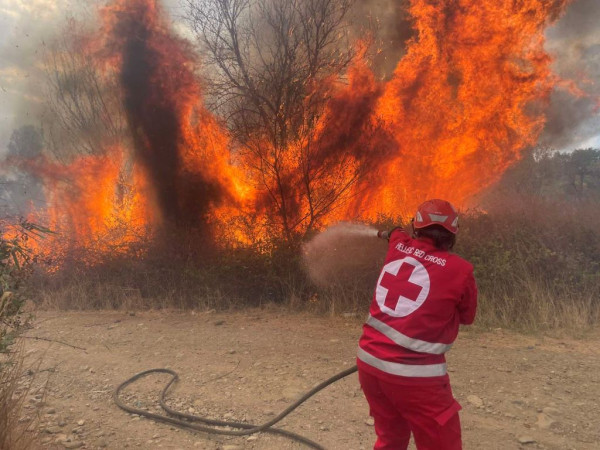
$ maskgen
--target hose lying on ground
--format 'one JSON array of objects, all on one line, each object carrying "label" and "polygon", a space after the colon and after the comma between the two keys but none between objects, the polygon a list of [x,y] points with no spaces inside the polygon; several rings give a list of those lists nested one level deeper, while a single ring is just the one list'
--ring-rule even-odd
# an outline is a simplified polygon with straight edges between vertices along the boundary
[{"label": "hose lying on ground", "polygon": [[[164,368],[151,369],[138,373],[119,385],[113,393],[113,400],[117,406],[127,412],[183,428],[209,433],[233,436],[242,436],[262,432],[267,432],[282,435],[316,449],[325,449],[321,445],[305,437],[289,431],[271,427],[284,418],[309,398],[331,384],[357,371],[357,367],[353,366],[324,381],[313,388],[275,417],[261,425],[229,421],[214,420],[199,416],[178,412],[168,407],[165,403],[165,398],[168,391],[180,378],[175,371]],[[138,380],[153,373],[167,373],[173,377],[162,390],[159,400],[161,406],[165,412],[176,418],[153,413],[126,405],[120,400],[119,395],[124,388]],[[214,426],[223,427],[239,428],[239,430],[218,429]],[[199,425],[191,422],[200,422],[206,425]]]}]

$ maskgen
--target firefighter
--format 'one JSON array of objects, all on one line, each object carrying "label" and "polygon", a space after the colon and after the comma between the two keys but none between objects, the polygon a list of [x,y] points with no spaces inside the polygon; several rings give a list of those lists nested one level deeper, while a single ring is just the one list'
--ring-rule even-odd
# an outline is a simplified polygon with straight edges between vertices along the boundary
[{"label": "firefighter", "polygon": [[471,324],[475,317],[477,301],[477,289],[471,264],[451,252],[458,229],[458,213],[448,201],[433,199],[420,204],[412,221],[412,236],[400,228],[379,232],[378,236],[389,240],[389,248],[375,291],[368,319],[364,325],[357,356],[357,361],[360,384],[369,405],[377,437],[374,450],[399,450],[407,448],[412,433],[418,450],[453,450],[462,448],[460,423],[458,411],[462,408],[453,396],[446,368],[445,355],[458,335],[459,324]]}]

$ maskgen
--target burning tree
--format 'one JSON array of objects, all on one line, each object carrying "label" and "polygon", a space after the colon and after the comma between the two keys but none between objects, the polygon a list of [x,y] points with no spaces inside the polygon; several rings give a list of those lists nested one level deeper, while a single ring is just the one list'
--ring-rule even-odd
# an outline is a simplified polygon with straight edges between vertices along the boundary
[{"label": "burning tree", "polygon": [[268,219],[289,241],[315,226],[341,218],[358,217],[373,220],[380,214],[405,216],[425,198],[439,196],[464,206],[471,196],[498,180],[503,172],[522,157],[523,152],[535,144],[545,124],[544,106],[559,80],[551,71],[551,58],[544,50],[544,28],[559,16],[570,0],[510,2],[500,5],[492,1],[467,0],[462,8],[453,0],[438,1],[414,0],[404,2],[415,32],[406,45],[406,53],[387,82],[377,82],[364,60],[360,42],[350,51],[345,19],[351,7],[351,1],[311,0],[299,1],[257,0],[188,0],[188,20],[207,53],[206,63],[219,71],[209,87],[214,108],[223,116],[239,147],[243,163],[259,190],[258,203],[266,210]]},{"label": "burning tree", "polygon": [[[355,149],[363,143],[360,138],[373,133],[379,127],[370,121],[369,113],[379,90],[364,60],[364,51],[352,49],[345,20],[352,5],[352,0],[295,0],[289,1],[259,0],[188,0],[188,21],[206,52],[206,64],[218,69],[218,75],[211,78],[210,91],[213,108],[223,116],[237,144],[241,160],[259,191],[257,205],[265,212],[269,229],[281,235],[290,243],[323,222],[338,207],[355,194],[353,186],[367,174],[369,166]],[[339,83],[349,66],[352,72],[344,85]],[[361,83],[371,87],[360,90]]]}]

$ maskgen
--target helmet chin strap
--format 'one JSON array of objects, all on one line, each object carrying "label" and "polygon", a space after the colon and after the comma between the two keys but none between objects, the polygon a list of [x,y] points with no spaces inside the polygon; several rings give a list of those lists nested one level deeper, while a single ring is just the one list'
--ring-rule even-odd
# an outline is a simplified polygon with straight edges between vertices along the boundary
[{"label": "helmet chin strap", "polygon": [[417,230],[415,229],[414,224],[414,218],[412,218],[410,223],[412,232],[411,233],[412,238],[418,238]]}]

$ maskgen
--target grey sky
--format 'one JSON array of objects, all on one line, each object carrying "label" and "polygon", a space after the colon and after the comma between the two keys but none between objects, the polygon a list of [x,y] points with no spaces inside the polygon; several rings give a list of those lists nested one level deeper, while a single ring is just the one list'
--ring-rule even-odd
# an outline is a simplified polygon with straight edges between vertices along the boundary
[{"label": "grey sky", "polygon": [[541,144],[566,149],[576,146],[581,148],[590,147],[600,148],[600,116],[597,111],[600,94],[600,39],[600,0],[578,0],[568,8],[564,17],[547,31],[548,39],[546,49],[556,57],[554,67],[561,77],[578,81],[579,87],[587,93],[589,97],[577,98],[560,91],[553,95],[552,104],[547,116],[548,120],[544,135],[541,140]]},{"label": "grey sky", "polygon": [[40,49],[40,43],[46,33],[52,33],[58,18],[65,9],[66,0],[0,0],[0,150],[5,147],[11,132],[14,127],[27,122],[31,123],[36,120],[32,115],[32,111],[40,100],[34,89],[29,88],[38,72],[36,65]]},{"label": "grey sky", "polygon": [[[52,39],[61,28],[68,17],[92,16],[93,11],[100,5],[105,4],[106,0],[0,0],[0,159],[4,155],[12,131],[19,126],[27,124],[40,125],[39,112],[44,93],[44,86],[40,63],[44,43]],[[181,14],[180,0],[163,0],[163,4],[172,15],[176,17]]]}]

